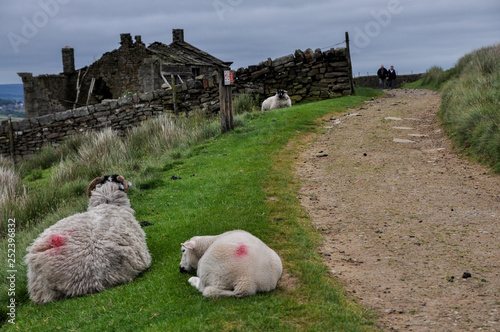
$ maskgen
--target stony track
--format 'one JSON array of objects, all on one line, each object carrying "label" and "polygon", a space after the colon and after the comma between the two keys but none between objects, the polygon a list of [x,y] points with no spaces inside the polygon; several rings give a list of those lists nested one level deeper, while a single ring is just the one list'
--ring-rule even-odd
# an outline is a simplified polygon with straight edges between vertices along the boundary
[{"label": "stony track", "polygon": [[362,108],[350,110],[348,114],[323,119],[324,134],[312,138],[297,160],[297,176],[303,183],[300,193],[301,202],[308,211],[316,228],[324,237],[324,245],[319,249],[332,277],[340,279],[352,297],[379,315],[378,326],[385,331],[500,331],[500,176],[458,155],[435,117],[440,104],[440,93],[424,90],[409,90],[399,89],[386,92],[385,96],[368,102]]}]

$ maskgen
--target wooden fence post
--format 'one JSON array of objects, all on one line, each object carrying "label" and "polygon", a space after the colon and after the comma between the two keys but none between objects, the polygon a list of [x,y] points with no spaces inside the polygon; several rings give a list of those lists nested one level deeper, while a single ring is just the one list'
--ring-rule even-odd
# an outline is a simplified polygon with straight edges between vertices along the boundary
[{"label": "wooden fence post", "polygon": [[9,141],[10,155],[12,159],[13,162],[15,162],[14,143],[14,135],[13,131],[12,120],[10,116],[8,117],[9,127],[8,125],[9,131]]},{"label": "wooden fence post", "polygon": [[87,99],[86,106],[88,106],[90,100],[91,94],[92,94],[95,83],[95,79],[96,78],[92,77],[88,93]]},{"label": "wooden fence post", "polygon": [[352,66],[350,52],[349,39],[349,35],[347,31],[345,32],[346,48],[346,57],[348,61],[348,69],[350,78],[351,94],[352,96],[355,92],[354,85],[354,82],[352,70]]},{"label": "wooden fence post", "polygon": [[224,68],[220,67],[218,72],[219,88],[220,106],[221,128],[221,132],[224,133],[230,130],[234,130],[233,108],[232,103],[232,85],[225,85],[224,81],[224,69],[228,70],[230,68]]},{"label": "wooden fence post", "polygon": [[172,96],[174,111],[175,116],[177,117],[178,113],[178,110],[176,96],[176,91],[175,78],[174,74],[171,74],[171,78]]}]

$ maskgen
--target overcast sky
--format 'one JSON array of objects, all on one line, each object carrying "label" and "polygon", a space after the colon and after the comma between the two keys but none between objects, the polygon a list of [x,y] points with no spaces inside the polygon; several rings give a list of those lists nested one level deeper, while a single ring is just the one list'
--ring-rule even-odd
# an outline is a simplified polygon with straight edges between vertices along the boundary
[{"label": "overcast sky", "polygon": [[423,72],[434,64],[448,70],[460,57],[476,49],[500,43],[500,1],[496,0],[419,0],[280,0],[192,0],[188,1],[156,0],[84,0],[0,0],[0,84],[22,83],[16,72],[31,72],[35,75],[62,73],[61,49],[66,46],[74,47],[76,69],[92,64],[105,53],[119,47],[121,33],[140,35],[146,46],[156,41],[168,44],[172,42],[172,29],[184,29],[184,40],[224,61],[233,61],[232,69],[254,65],[269,58],[275,58],[293,53],[297,49],[317,48],[326,49],[345,40],[345,31],[349,31],[354,76],[374,74],[382,63],[387,67],[393,65],[399,74]]}]

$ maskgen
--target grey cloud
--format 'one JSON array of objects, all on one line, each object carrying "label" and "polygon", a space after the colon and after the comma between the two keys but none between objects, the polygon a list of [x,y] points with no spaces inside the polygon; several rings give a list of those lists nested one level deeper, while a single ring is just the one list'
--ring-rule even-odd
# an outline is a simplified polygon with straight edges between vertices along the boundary
[{"label": "grey cloud", "polygon": [[[61,48],[68,45],[74,48],[77,68],[88,65],[104,53],[119,47],[119,33],[140,35],[146,44],[158,41],[170,44],[172,28],[185,29],[185,40],[223,60],[234,62],[233,68],[256,64],[270,57],[274,58],[292,53],[295,49],[324,48],[343,41],[345,30],[350,33],[354,73],[373,73],[382,63],[395,65],[397,70],[404,72],[422,72],[434,64],[448,69],[463,55],[473,49],[499,42],[500,24],[497,17],[500,10],[500,1],[478,0],[473,3],[450,0],[438,0],[431,2],[404,0],[373,1],[367,0],[350,1],[260,0],[195,0],[189,1],[155,0],[143,2],[124,0],[97,1],[55,0],[20,1],[16,0],[2,0],[0,7],[2,18],[0,22],[0,83],[21,83],[15,72],[29,71],[36,75],[44,73],[59,73],[62,69],[60,54]],[[11,32],[26,40],[17,45],[17,53],[8,37]],[[57,13],[49,15],[40,4],[58,4]],[[39,26],[36,33],[25,36],[27,22]],[[48,19],[44,23],[44,11]]]}]

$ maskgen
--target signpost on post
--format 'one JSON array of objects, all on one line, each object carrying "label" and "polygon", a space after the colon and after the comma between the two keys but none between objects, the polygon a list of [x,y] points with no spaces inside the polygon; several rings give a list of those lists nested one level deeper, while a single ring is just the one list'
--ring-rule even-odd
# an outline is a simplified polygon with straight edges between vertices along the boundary
[{"label": "signpost on post", "polygon": [[224,133],[230,130],[234,130],[233,108],[232,103],[232,86],[234,83],[234,72],[227,67],[226,68],[220,67],[218,74],[219,86],[220,106],[221,128],[221,132]]}]

